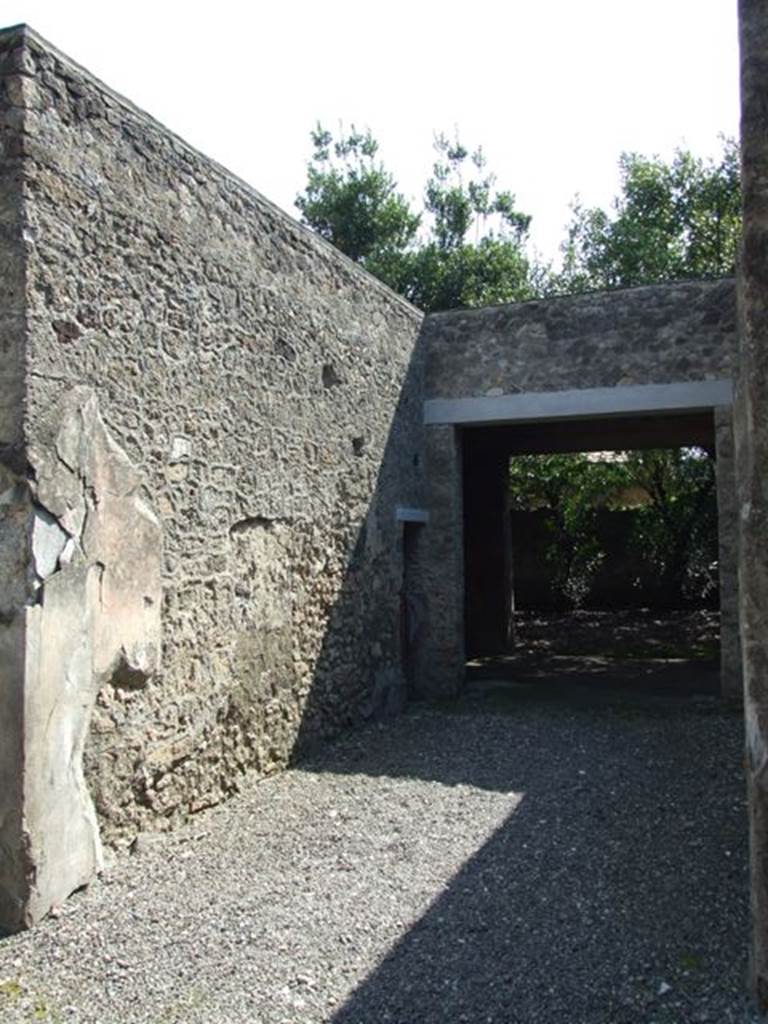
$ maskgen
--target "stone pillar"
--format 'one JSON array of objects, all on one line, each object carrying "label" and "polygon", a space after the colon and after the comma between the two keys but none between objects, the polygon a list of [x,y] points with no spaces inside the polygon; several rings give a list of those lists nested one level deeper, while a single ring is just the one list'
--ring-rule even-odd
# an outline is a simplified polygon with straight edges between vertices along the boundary
[{"label": "stone pillar", "polygon": [[764,0],[740,0],[742,181],[744,230],[739,285],[740,323],[740,363],[735,409],[736,462],[739,509],[739,600],[743,662],[751,857],[752,951],[751,962],[751,984],[761,1011],[768,1011],[768,102],[768,6]]},{"label": "stone pillar", "polygon": [[26,662],[26,618],[24,612],[27,596],[27,580],[30,562],[30,508],[26,489],[6,467],[0,466],[0,928],[11,931],[21,926],[33,866],[29,857],[23,817],[24,685]]},{"label": "stone pillar", "polygon": [[742,701],[743,688],[738,600],[738,503],[736,498],[732,410],[728,407],[717,407],[714,412],[716,461],[716,478],[718,521],[718,560],[719,572],[721,695],[729,700]]},{"label": "stone pillar", "polygon": [[28,891],[32,866],[28,854],[22,813],[24,776],[22,771],[24,716],[24,682],[26,667],[26,626],[24,610],[27,598],[31,556],[30,507],[27,486],[17,480],[26,463],[23,422],[26,402],[25,369],[27,335],[25,226],[22,187],[22,155],[20,126],[24,119],[23,101],[26,87],[22,30],[5,34],[0,41],[0,280],[2,284],[2,303],[0,307],[0,927],[12,927],[19,920],[22,894]]},{"label": "stone pillar", "polygon": [[511,583],[508,475],[509,456],[504,452],[484,445],[481,437],[464,440],[464,514],[465,632],[468,656],[503,652],[508,647],[511,609]]},{"label": "stone pillar", "polygon": [[465,662],[464,635],[464,576],[463,569],[461,440],[455,427],[439,425],[425,427],[425,461],[429,492],[429,520],[423,541],[423,576],[427,602],[427,620],[424,632],[424,648],[419,659],[423,667],[418,684],[421,696],[452,696],[458,692],[464,680]]}]

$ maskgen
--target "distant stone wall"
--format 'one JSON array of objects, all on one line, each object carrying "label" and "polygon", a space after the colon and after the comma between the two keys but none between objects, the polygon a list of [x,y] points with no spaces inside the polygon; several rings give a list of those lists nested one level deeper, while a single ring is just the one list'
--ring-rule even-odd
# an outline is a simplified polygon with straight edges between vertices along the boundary
[{"label": "distant stone wall", "polygon": [[[421,338],[426,353],[425,399],[492,399],[524,393],[611,389],[733,379],[737,353],[736,292],[733,279],[710,282],[697,281],[537,300],[520,304],[433,314],[426,318]],[[464,602],[465,578],[472,594],[502,589],[504,516],[501,502],[495,502],[494,522],[468,523],[478,512],[477,502],[466,506],[463,485],[469,462],[485,450],[483,426],[455,427],[439,420],[425,428],[430,511],[436,516],[426,547],[425,561],[430,578],[431,622],[440,624],[430,636],[422,685],[425,692],[451,694],[461,687],[464,676],[466,625],[472,621]],[[496,461],[487,460],[486,477],[472,477],[472,486],[496,496],[506,474],[505,452],[499,448]],[[728,542],[722,548],[721,596],[731,608],[735,599],[735,549]],[[734,692],[738,684],[738,643],[730,636],[723,646],[723,692]],[[733,460],[727,441],[731,428],[729,408],[718,410],[718,453],[723,463]],[[478,559],[497,568],[498,579],[475,580],[471,570]],[[717,486],[732,489],[732,465],[720,466]],[[483,551],[467,552],[480,532]],[[480,607],[479,617],[491,621],[491,608]],[[734,619],[728,614],[723,623],[735,634]],[[606,446],[610,448],[610,420],[606,420]],[[728,494],[719,494],[719,504],[726,509]]]},{"label": "distant stone wall", "polygon": [[730,278],[712,282],[694,281],[540,300],[511,305],[429,315],[425,323],[424,342],[430,352],[424,391],[427,398],[477,397],[496,394],[669,383],[733,377],[737,351],[735,283]]},{"label": "distant stone wall", "polygon": [[14,117],[23,117],[24,185],[28,198],[28,445],[34,451],[63,396],[77,386],[89,388],[113,437],[143,482],[141,495],[161,522],[163,543],[162,670],[147,681],[116,677],[99,692],[86,754],[87,775],[106,836],[129,835],[214,803],[235,789],[245,768],[268,772],[286,764],[295,752],[351,722],[398,705],[403,691],[399,645],[399,591],[402,580],[401,533],[394,506],[420,503],[421,370],[413,352],[423,316],[229,174],[209,161],[27,31],[16,42],[24,60]]}]

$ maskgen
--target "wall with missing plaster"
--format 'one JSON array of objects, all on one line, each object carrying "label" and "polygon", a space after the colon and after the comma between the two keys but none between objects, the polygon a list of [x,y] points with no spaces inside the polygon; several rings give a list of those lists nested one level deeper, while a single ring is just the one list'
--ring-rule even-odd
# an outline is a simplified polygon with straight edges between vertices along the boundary
[{"label": "wall with missing plaster", "polygon": [[162,534],[157,519],[138,495],[139,476],[104,426],[94,394],[76,387],[52,407],[50,416],[26,451],[27,471],[22,474],[3,466],[0,490],[0,548],[2,677],[0,837],[0,927],[14,929],[32,924],[77,887],[90,881],[101,865],[101,844],[93,804],[83,776],[83,750],[97,693],[105,682],[129,677],[133,685],[147,685],[159,669]]},{"label": "wall with missing plaster", "polygon": [[483,309],[450,311],[429,316],[425,324],[425,342],[430,352],[425,398],[451,398],[721,379],[731,379],[735,375],[737,350],[736,291],[733,279],[690,281],[552,298]]},{"label": "wall with missing plaster", "polygon": [[[5,118],[17,124],[23,177],[28,375],[26,381],[28,444],[33,467],[49,458],[61,401],[73,388],[89,388],[112,437],[141,483],[140,496],[156,514],[162,530],[162,670],[137,682],[129,669],[102,674],[85,756],[86,773],[105,836],[125,840],[145,827],[163,827],[232,793],[246,768],[269,772],[340,726],[399,704],[403,688],[399,665],[400,530],[394,507],[420,504],[420,366],[413,354],[422,316],[228,173],[206,159],[25,29],[1,37],[13,71],[3,94]],[[41,499],[41,559],[60,557],[59,512]]]}]

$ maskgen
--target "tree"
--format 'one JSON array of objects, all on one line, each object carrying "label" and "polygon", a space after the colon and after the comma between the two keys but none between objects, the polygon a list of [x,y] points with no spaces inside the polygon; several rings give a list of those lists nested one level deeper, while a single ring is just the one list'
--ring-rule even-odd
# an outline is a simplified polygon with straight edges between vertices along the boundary
[{"label": "tree", "polygon": [[618,452],[608,459],[581,454],[521,455],[511,459],[509,478],[511,508],[521,510],[546,510],[550,541],[545,557],[554,568],[553,586],[560,599],[577,608],[587,596],[595,574],[605,555],[598,536],[598,510],[618,507],[622,492],[639,489],[647,494],[647,501],[634,509],[629,543],[655,572],[657,599],[678,606],[688,601],[699,602],[716,590],[717,518],[713,453],[697,447]]},{"label": "tree", "polygon": [[360,133],[353,127],[347,136],[335,141],[331,133],[318,124],[311,134],[314,152],[308,166],[308,180],[305,192],[297,197],[296,204],[302,215],[302,220],[352,259],[375,272],[404,252],[413,241],[419,228],[420,217],[412,212],[406,199],[398,192],[394,178],[377,159],[378,144],[369,131]]},{"label": "tree", "polygon": [[584,206],[576,199],[566,241],[563,246],[563,270],[556,282],[558,290],[572,292],[657,283],[687,278],[719,277],[734,273],[740,230],[740,189],[738,149],[734,140],[724,139],[721,159],[705,161],[682,149],[677,151],[671,163],[634,153],[624,153],[620,159],[621,193],[614,201],[612,212]]},{"label": "tree", "polygon": [[691,447],[625,453],[627,470],[631,479],[649,494],[650,502],[638,508],[631,541],[658,572],[658,589],[661,594],[673,595],[676,603],[707,598],[717,587],[717,509],[714,452]]},{"label": "tree", "polygon": [[335,143],[331,134],[318,125],[312,136],[315,151],[308,168],[307,189],[295,200],[304,221],[353,259],[426,311],[484,305],[528,298],[537,293],[541,271],[527,258],[526,247],[530,218],[516,209],[513,194],[496,189],[495,175],[488,173],[481,148],[471,153],[459,142],[440,135],[436,140],[437,159],[425,188],[423,212],[415,215],[397,188],[394,177],[375,159],[379,148],[370,133],[355,132]]},{"label": "tree", "polygon": [[[531,217],[516,210],[514,195],[508,191],[497,191],[495,176],[487,172],[485,158],[480,148],[471,153],[458,141],[439,135],[435,142],[438,157],[425,190],[425,218],[431,226],[428,239],[408,257],[409,279],[404,290],[412,302],[426,310],[474,307],[531,298],[535,293],[533,264],[525,252]],[[467,170],[471,176],[465,181]]]},{"label": "tree", "polygon": [[523,511],[545,510],[550,539],[545,556],[553,568],[553,588],[558,597],[567,604],[578,607],[587,596],[593,578],[604,556],[597,532],[598,509],[608,505],[613,497],[631,482],[624,459],[595,459],[584,453],[562,454],[526,455],[515,456],[510,461],[509,478],[510,508]]},{"label": "tree", "polygon": [[[498,189],[480,148],[471,153],[459,140],[440,135],[435,142],[437,157],[425,189],[422,211],[415,213],[378,157],[378,144],[369,131],[352,131],[337,140],[319,124],[311,136],[314,149],[306,189],[296,200],[303,222],[425,311],[481,306],[527,299],[553,292],[572,292],[732,274],[740,229],[739,161],[735,141],[724,139],[721,159],[707,162],[679,149],[671,163],[629,152],[620,157],[621,189],[609,212],[575,202],[564,250],[563,270],[557,274],[532,260],[526,251],[531,217],[519,211],[512,193]],[[661,583],[682,595],[693,586],[705,589],[713,556],[704,539],[715,505],[710,462],[685,450],[626,454],[623,462],[599,463],[585,456],[556,455],[512,460],[513,502],[537,501],[550,510],[553,539],[550,556],[557,565],[557,586],[574,604],[581,600],[602,557],[595,533],[595,507],[600,493],[629,480],[630,470],[652,498],[637,520],[636,541],[655,557]]]}]

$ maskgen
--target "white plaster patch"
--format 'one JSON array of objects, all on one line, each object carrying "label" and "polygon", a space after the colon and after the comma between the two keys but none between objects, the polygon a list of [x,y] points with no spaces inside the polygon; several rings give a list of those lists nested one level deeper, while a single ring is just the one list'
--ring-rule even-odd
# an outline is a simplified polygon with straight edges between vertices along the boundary
[{"label": "white plaster patch", "polygon": [[59,560],[65,551],[70,540],[70,535],[60,525],[56,518],[43,509],[37,508],[34,512],[34,517],[32,529],[32,551],[35,573],[43,582],[55,572],[59,564]]},{"label": "white plaster patch", "polygon": [[191,455],[192,451],[192,445],[188,438],[181,436],[175,436],[172,440],[169,461],[173,463],[187,460]]}]

